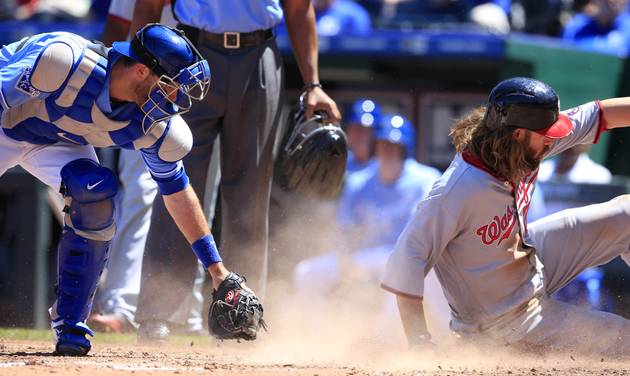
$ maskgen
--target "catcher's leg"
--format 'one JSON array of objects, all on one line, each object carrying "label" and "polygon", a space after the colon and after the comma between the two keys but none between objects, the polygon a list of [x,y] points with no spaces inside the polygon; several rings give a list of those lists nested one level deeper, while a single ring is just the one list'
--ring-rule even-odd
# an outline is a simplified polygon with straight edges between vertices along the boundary
[{"label": "catcher's leg", "polygon": [[52,326],[56,339],[56,353],[60,355],[86,355],[92,347],[87,335],[94,335],[85,322],[91,310],[94,295],[99,277],[104,267],[111,239],[116,231],[113,219],[114,205],[113,198],[117,191],[117,179],[112,172],[91,159],[79,159],[69,163],[61,169],[61,190],[66,202],[63,233],[58,248],[58,284],[57,299],[51,311]]}]

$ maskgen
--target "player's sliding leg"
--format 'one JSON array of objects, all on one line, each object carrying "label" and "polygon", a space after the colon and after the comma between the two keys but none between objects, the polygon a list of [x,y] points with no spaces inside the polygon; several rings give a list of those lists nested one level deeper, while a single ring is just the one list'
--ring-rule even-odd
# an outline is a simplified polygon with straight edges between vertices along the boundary
[{"label": "player's sliding leg", "polygon": [[92,308],[92,303],[98,280],[105,264],[111,240],[115,231],[113,216],[114,210],[113,198],[117,191],[117,180],[113,172],[90,159],[79,159],[69,163],[61,169],[61,191],[66,203],[63,233],[58,248],[58,283],[57,300],[51,311],[52,327],[56,340],[56,353],[60,355],[86,355],[92,347],[87,335],[94,336],[85,322]]}]

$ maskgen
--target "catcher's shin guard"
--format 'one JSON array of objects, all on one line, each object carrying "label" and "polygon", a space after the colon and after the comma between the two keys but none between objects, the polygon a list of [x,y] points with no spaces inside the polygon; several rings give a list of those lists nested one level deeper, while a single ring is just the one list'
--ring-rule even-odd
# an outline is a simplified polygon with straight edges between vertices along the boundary
[{"label": "catcher's shin guard", "polygon": [[92,302],[99,278],[106,262],[110,241],[113,236],[115,228],[113,221],[113,198],[118,190],[115,175],[109,170],[88,159],[80,159],[70,163],[61,170],[62,182],[61,192],[66,200],[64,229],[58,248],[58,273],[57,302],[51,311],[52,327],[57,341],[56,352],[62,355],[85,355],[92,348],[85,335],[93,335],[92,331],[84,324],[92,308]]}]

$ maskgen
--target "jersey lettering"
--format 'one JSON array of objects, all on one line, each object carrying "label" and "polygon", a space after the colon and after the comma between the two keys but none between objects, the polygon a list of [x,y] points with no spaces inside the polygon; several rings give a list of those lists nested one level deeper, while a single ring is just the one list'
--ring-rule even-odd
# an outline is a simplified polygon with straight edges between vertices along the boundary
[{"label": "jersey lettering", "polygon": [[508,205],[506,212],[500,217],[496,215],[491,223],[480,227],[476,230],[476,234],[480,237],[481,241],[486,245],[490,245],[498,240],[496,245],[499,246],[501,242],[509,237],[513,229],[516,222],[516,217],[513,209]]},{"label": "jersey lettering", "polygon": [[36,97],[40,95],[40,91],[36,89],[31,85],[30,80],[31,73],[32,67],[25,67],[22,74],[17,82],[15,86],[18,90],[24,93],[33,97]]},{"label": "jersey lettering", "polygon": [[535,186],[535,182],[538,174],[538,170],[526,175],[522,180],[521,180],[515,193],[515,199],[521,232],[522,239],[525,239],[525,235],[527,232],[527,214],[529,209]]}]

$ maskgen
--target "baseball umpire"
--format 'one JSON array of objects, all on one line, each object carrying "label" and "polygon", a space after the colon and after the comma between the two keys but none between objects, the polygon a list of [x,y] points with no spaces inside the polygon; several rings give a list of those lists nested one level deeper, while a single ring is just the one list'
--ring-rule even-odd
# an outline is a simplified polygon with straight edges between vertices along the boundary
[{"label": "baseball umpire", "polygon": [[[92,347],[86,335],[94,336],[85,321],[91,311],[93,296],[115,232],[113,199],[117,190],[116,176],[99,164],[93,147],[118,146],[139,151],[157,184],[170,214],[209,273],[217,290],[241,289],[253,300],[245,307],[251,316],[226,326],[232,336],[253,337],[262,314],[262,308],[253,294],[242,286],[242,278],[224,268],[197,198],[190,185],[181,160],[192,148],[191,131],[179,115],[190,108],[193,100],[201,100],[207,94],[210,77],[209,65],[180,31],[158,24],[150,24],[139,31],[131,42],[115,42],[112,49],[90,42],[74,34],[57,32],[35,35],[3,47],[0,52],[0,100],[2,117],[0,139],[0,173],[18,164],[49,186],[61,191],[66,203],[63,233],[58,246],[58,281],[56,301],[50,311],[52,328],[56,339],[55,350],[58,355],[86,355]],[[215,317],[223,321],[225,312],[216,310]]]},{"label": "baseball umpire", "polygon": [[630,125],[630,98],[617,98],[590,102],[563,112],[559,111],[559,99],[553,89],[545,83],[529,78],[512,78],[501,82],[491,90],[488,102],[457,122],[450,133],[458,154],[407,225],[388,261],[382,287],[396,294],[403,323],[410,345],[422,347],[430,342],[422,311],[423,276],[434,267],[451,308],[451,329],[461,338],[486,345],[510,345],[518,349],[537,351],[557,350],[582,352],[597,356],[628,356],[630,352],[630,320],[609,313],[587,310],[551,299],[550,295],[569,282],[584,269],[603,264],[620,255],[630,264],[630,196],[621,196],[605,203],[567,210],[545,217],[528,225],[526,220],[540,161],[577,144],[598,142],[601,132]]},{"label": "baseball umpire", "polygon": [[[306,98],[306,117],[311,118],[315,109],[325,110],[333,123],[338,122],[340,115],[335,102],[323,91],[319,82],[317,37],[313,7],[309,0],[245,0],[204,1],[200,0],[177,0],[173,9],[182,29],[208,61],[213,73],[213,83],[207,97],[184,116],[192,131],[195,141],[192,151],[183,161],[199,198],[210,203],[220,190],[221,218],[221,244],[226,261],[245,273],[251,286],[263,296],[267,278],[268,228],[271,184],[273,173],[273,155],[281,106],[283,66],[281,54],[276,44],[273,28],[285,18],[296,59],[308,94]],[[141,340],[166,340],[173,329],[185,324],[188,314],[186,305],[180,304],[182,295],[191,292],[197,262],[184,251],[185,239],[175,232],[163,204],[156,199],[146,245],[136,319],[140,324],[138,336]],[[163,9],[164,0],[137,0],[131,30],[158,19]],[[215,171],[209,171],[216,138],[220,139],[220,185]],[[167,282],[171,288],[165,291],[162,286]]]}]

